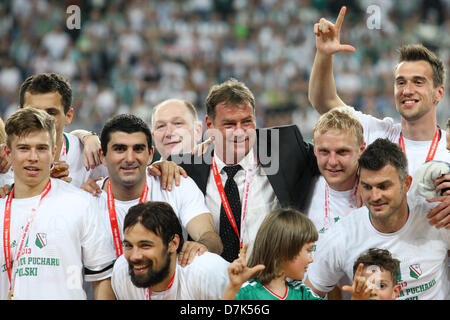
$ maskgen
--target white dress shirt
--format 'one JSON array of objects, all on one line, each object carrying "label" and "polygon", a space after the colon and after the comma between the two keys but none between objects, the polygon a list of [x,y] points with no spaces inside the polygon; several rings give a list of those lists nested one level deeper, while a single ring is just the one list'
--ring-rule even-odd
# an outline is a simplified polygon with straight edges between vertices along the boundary
[{"label": "white dress shirt", "polygon": [[[255,165],[255,168],[249,189],[248,198],[248,209],[243,223],[241,218],[241,228],[243,243],[249,243],[247,258],[249,258],[257,232],[262,222],[268,213],[281,206],[266,175],[260,165],[255,163],[255,157],[252,149],[238,164],[243,168],[237,172],[234,178],[239,190],[241,203],[242,205],[246,175],[247,171]],[[212,214],[217,232],[219,233],[219,227],[221,203],[220,195],[215,182],[211,167],[207,184],[206,193],[206,205]],[[213,158],[216,163],[223,185],[225,185],[227,178],[226,172],[222,169],[227,165],[214,154]]]}]

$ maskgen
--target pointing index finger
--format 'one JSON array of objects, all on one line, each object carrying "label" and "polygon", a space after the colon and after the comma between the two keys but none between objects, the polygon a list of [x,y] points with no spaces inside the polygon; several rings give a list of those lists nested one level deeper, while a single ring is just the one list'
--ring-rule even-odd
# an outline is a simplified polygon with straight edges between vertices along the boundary
[{"label": "pointing index finger", "polygon": [[341,26],[343,22],[345,15],[346,11],[346,7],[344,6],[341,8],[336,21],[336,27],[338,31],[341,29]]}]

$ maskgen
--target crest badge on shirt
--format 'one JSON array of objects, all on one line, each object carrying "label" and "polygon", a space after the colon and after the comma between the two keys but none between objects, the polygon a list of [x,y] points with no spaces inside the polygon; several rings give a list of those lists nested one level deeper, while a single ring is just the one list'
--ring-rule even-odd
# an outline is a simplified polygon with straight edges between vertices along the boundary
[{"label": "crest badge on shirt", "polygon": [[41,249],[47,245],[47,234],[45,233],[37,233],[35,243],[37,247],[41,248]]},{"label": "crest badge on shirt", "polygon": [[420,264],[414,264],[409,266],[410,274],[411,277],[415,279],[417,279],[421,276],[422,272],[421,267],[420,269]]}]

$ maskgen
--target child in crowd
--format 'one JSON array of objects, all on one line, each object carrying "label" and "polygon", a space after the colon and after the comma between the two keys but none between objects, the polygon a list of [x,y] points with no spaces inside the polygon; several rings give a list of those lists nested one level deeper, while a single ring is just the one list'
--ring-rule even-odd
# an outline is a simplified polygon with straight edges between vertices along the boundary
[{"label": "child in crowd", "polygon": [[[322,300],[301,282],[309,264],[313,261],[312,254],[315,243],[318,238],[318,233],[312,221],[300,212],[292,209],[279,209],[272,212],[266,217],[257,234],[252,252],[247,265],[246,259],[247,245],[243,247],[239,257],[231,263],[228,270],[230,282],[224,293],[222,299],[250,300]],[[294,281],[286,281],[287,277]]]},{"label": "child in crowd", "polygon": [[343,286],[342,290],[350,292],[353,300],[395,300],[398,296],[401,290],[401,286],[397,282],[400,263],[397,259],[393,258],[389,251],[382,249],[372,248],[360,255],[353,265],[354,277],[354,281],[352,286]]}]

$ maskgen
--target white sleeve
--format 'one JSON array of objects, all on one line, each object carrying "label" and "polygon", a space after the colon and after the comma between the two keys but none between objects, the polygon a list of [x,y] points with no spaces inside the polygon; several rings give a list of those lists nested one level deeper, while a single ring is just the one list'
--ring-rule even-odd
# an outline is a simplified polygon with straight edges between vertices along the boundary
[{"label": "white sleeve", "polygon": [[217,254],[206,252],[200,256],[196,256],[194,260],[195,264],[195,276],[193,275],[188,278],[189,286],[187,287],[192,288],[192,298],[196,300],[217,300],[221,298],[229,282],[228,269],[229,263]]},{"label": "white sleeve", "polygon": [[307,276],[312,285],[318,290],[322,292],[330,292],[338,282],[345,274],[344,267],[344,258],[342,254],[345,250],[341,241],[340,233],[345,231],[340,228],[340,224],[339,223],[332,226],[316,243],[316,249],[313,256],[314,260],[309,266],[307,272]]},{"label": "white sleeve", "polygon": [[83,215],[83,229],[81,238],[83,262],[85,269],[85,277],[86,281],[97,281],[107,278],[111,276],[113,262],[116,258],[115,250],[112,245],[111,234],[107,228],[105,222],[106,221],[102,215],[104,214],[98,205],[97,199],[96,199],[88,195],[86,202],[86,211]]},{"label": "white sleeve", "polygon": [[206,206],[205,202],[205,198],[203,194],[194,181],[190,177],[186,178],[182,177],[180,181],[180,186],[175,188],[170,192],[174,192],[176,198],[177,204],[177,211],[180,221],[182,225],[185,229],[190,221],[197,216],[205,213],[209,213],[210,211]]},{"label": "white sleeve", "polygon": [[369,114],[365,114],[360,111],[355,110],[353,107],[347,106],[348,110],[356,116],[360,122],[363,128],[364,134],[364,140],[368,146],[377,139],[380,138],[386,138],[394,142],[399,142],[394,140],[399,136],[401,129],[400,124],[396,124],[392,118],[388,117],[382,118],[384,119],[379,119]]},{"label": "white sleeve", "polygon": [[124,256],[121,255],[114,264],[111,280],[111,285],[117,300],[129,300],[137,298],[129,293],[130,288],[135,287],[128,284],[132,281],[128,279],[131,277],[128,274],[128,264]]}]

